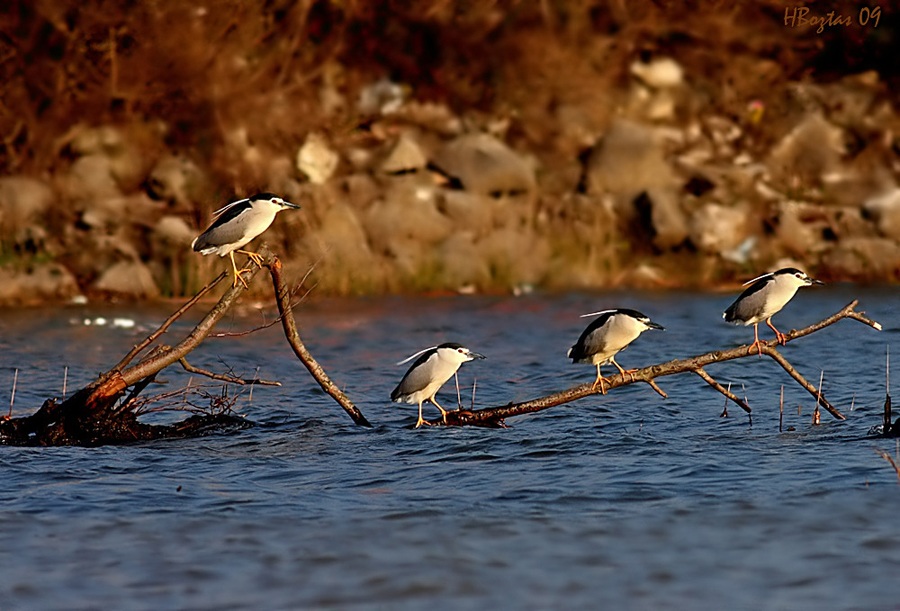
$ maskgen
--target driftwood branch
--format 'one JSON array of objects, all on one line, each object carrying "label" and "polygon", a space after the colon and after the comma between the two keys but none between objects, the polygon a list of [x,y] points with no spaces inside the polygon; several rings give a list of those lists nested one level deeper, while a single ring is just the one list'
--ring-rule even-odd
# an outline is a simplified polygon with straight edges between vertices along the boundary
[{"label": "driftwood branch", "polygon": [[[229,383],[242,384],[279,385],[278,382],[255,379],[249,380],[196,368],[188,363],[186,356],[201,344],[247,288],[242,285],[228,288],[219,300],[184,338],[173,346],[157,345],[134,365],[134,360],[166,332],[174,322],[229,274],[225,273],[216,278],[175,312],[156,330],[135,346],[111,369],[61,403],[49,398],[32,416],[0,420],[0,442],[19,445],[95,445],[170,437],[181,437],[202,434],[212,429],[247,427],[247,421],[231,413],[227,402],[220,402],[224,409],[192,416],[173,425],[153,425],[140,422],[138,417],[147,411],[135,407],[153,400],[138,400],[138,396],[154,381],[158,373],[170,365],[180,363],[185,370]],[[248,272],[250,281],[263,269],[268,268],[272,276],[280,317],[287,339],[294,351],[323,389],[340,404],[358,425],[371,426],[362,414],[337,387],[314,360],[300,339],[292,313],[291,293],[283,283],[280,261],[263,246],[261,250],[267,263],[265,268],[255,267]]]},{"label": "driftwood branch", "polygon": [[371,425],[364,416],[328,376],[304,345],[301,339],[292,313],[291,292],[283,279],[281,261],[271,255],[265,258],[265,263],[270,272],[276,297],[279,313],[285,335],[289,344],[298,358],[325,392],[337,401],[353,420],[358,425],[370,427]]},{"label": "driftwood branch", "polygon": [[[705,370],[709,365],[758,355],[748,344],[731,349],[711,352],[685,359],[678,359],[665,363],[646,367],[624,376],[618,374],[608,377],[607,392],[615,388],[639,382],[648,383],[662,396],[666,396],[655,384],[656,378],[688,372],[696,374],[747,412],[751,412],[750,406],[715,381]],[[506,418],[532,413],[601,393],[599,389],[593,389],[590,382],[582,385],[528,401],[475,410],[450,411],[445,424],[440,418],[428,422],[433,425],[502,427]],[[761,352],[777,362],[830,413],[837,419],[844,420],[845,416],[825,399],[817,389],[804,379],[776,349],[778,342],[774,339],[761,342]],[[854,310],[859,301],[854,300],[838,312],[812,325],[786,334],[786,342],[801,338],[847,318],[866,324],[877,330],[882,330],[879,323]]]}]

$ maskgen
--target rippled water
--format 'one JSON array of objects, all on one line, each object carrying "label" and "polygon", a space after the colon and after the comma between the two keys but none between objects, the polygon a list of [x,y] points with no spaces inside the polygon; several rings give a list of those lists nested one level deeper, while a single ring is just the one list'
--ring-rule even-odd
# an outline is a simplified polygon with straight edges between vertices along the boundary
[{"label": "rippled water", "polygon": [[[628,368],[744,343],[753,330],[725,325],[719,316],[734,295],[627,293],[504,298],[379,299],[311,302],[297,314],[307,345],[373,424],[373,429],[358,428],[306,375],[275,327],[249,336],[210,340],[190,358],[196,365],[281,380],[285,386],[244,391],[238,410],[259,425],[236,434],[122,447],[45,449],[0,447],[3,486],[0,490],[0,609],[214,608],[561,608],[898,609],[895,578],[900,568],[900,486],[894,470],[874,450],[896,451],[896,442],[865,438],[868,428],[881,422],[886,347],[898,354],[898,291],[835,287],[804,290],[774,321],[785,331],[822,318],[859,296],[861,307],[886,326],[882,334],[849,320],[785,347],[784,354],[812,381],[825,371],[825,393],[849,418],[839,423],[823,412],[821,426],[811,425],[812,400],[770,360],[753,358],[709,368],[710,373],[747,396],[754,409],[752,421],[733,404],[720,419],[725,400],[694,375],[660,379],[667,401],[643,384],[508,421],[508,430],[411,428],[416,407],[392,404],[386,398],[406,369],[393,364],[422,347],[457,340],[489,356],[462,368],[463,404],[470,404],[472,379],[477,378],[476,407],[532,398],[593,379],[592,366],[568,364],[564,353],[588,321],[577,315],[617,305],[638,308],[668,329],[645,334],[617,359]],[[165,309],[88,307],[0,312],[0,388],[7,394],[18,366],[16,414],[30,413],[46,396],[62,393],[64,366],[68,365],[68,388],[77,388],[108,367],[169,312]],[[249,305],[219,328],[242,331],[273,315]],[[172,369],[159,392],[184,384],[188,376]],[[785,385],[785,432],[778,431],[778,392]],[[456,402],[452,381],[442,392],[444,406]],[[136,322],[132,329],[112,325],[116,316]],[[187,328],[187,321],[169,332],[171,343]]]}]

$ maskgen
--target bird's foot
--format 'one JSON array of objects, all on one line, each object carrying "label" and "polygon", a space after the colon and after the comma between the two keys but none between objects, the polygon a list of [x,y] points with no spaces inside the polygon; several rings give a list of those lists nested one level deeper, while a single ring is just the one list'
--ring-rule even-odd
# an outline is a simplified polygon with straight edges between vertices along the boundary
[{"label": "bird's foot", "polygon": [[235,271],[233,283],[233,288],[237,287],[239,282],[243,285],[245,289],[249,289],[249,286],[242,276],[242,274],[249,273],[253,271],[245,268],[246,269],[236,270]]},{"label": "bird's foot", "polygon": [[750,354],[756,349],[759,355],[762,356],[762,342],[759,340],[755,340],[748,348],[747,354]]},{"label": "bird's foot", "polygon": [[786,334],[776,330],[776,338],[779,344],[783,345],[782,346],[786,345],[787,338]]},{"label": "bird's foot", "polygon": [[623,378],[624,379],[627,375],[633,383],[635,380],[635,373],[639,370],[635,369],[630,369],[626,370],[622,368],[616,364],[619,371]]},{"label": "bird's foot", "polygon": [[427,426],[432,426],[432,424],[424,419],[423,418],[419,418],[414,428],[419,428],[424,425]]},{"label": "bird's foot", "polygon": [[602,377],[597,378],[591,388],[592,392],[595,392],[598,384],[600,385],[601,394],[607,394],[607,390],[603,384],[608,381]]},{"label": "bird's foot", "polygon": [[261,269],[263,266],[263,257],[259,254],[255,252],[242,250],[236,251],[245,255],[252,261]]}]

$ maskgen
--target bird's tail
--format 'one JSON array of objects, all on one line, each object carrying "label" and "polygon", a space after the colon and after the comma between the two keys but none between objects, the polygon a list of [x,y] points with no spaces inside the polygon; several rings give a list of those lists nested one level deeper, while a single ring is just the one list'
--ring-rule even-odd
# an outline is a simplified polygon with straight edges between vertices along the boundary
[{"label": "bird's tail", "polygon": [[723,319],[727,322],[736,322],[735,313],[735,305],[737,304],[733,304],[724,311],[723,315]]}]

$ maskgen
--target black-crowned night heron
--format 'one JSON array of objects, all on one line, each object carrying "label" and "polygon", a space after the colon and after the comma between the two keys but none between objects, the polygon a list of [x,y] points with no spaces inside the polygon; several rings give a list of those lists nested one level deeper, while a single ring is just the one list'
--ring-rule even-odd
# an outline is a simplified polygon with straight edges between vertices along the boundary
[{"label": "black-crowned night heron", "polygon": [[603,394],[607,393],[602,383],[608,381],[602,377],[600,368],[602,364],[613,363],[622,375],[633,374],[635,370],[625,370],[615,361],[614,356],[629,345],[643,332],[649,329],[664,330],[664,327],[650,320],[650,318],[639,312],[631,309],[612,309],[583,315],[582,317],[598,316],[582,333],[575,345],[570,348],[567,355],[575,363],[589,363],[597,366],[597,377],[592,387],[593,391],[599,382]]},{"label": "black-crowned night heron", "polygon": [[258,253],[239,249],[264,232],[273,222],[278,212],[288,209],[300,209],[299,205],[288,202],[271,193],[260,193],[247,198],[233,202],[216,211],[213,215],[214,220],[208,228],[192,242],[192,249],[204,255],[217,254],[221,257],[230,256],[234,272],[233,286],[237,286],[238,281],[248,286],[240,274],[249,272],[248,269],[237,269],[234,259],[234,252],[245,254],[261,267],[262,259]]},{"label": "black-crowned night heron", "polygon": [[425,401],[430,401],[440,410],[445,422],[447,411],[437,403],[435,396],[438,391],[458,370],[463,363],[476,359],[487,358],[457,343],[445,343],[421,351],[398,363],[403,364],[417,357],[398,385],[391,393],[391,400],[399,403],[418,404],[418,417],[416,428],[425,423],[422,413],[422,406]]},{"label": "black-crowned night heron", "polygon": [[771,317],[782,309],[794,296],[799,288],[816,284],[823,284],[823,282],[811,278],[801,270],[794,268],[785,268],[768,273],[747,282],[743,286],[751,285],[723,312],[723,318],[729,323],[754,326],[754,343],[750,346],[748,353],[756,348],[761,356],[761,345],[758,335],[758,323],[764,320],[769,327],[775,332],[777,341],[783,345],[787,342],[785,335],[775,328],[771,321]]}]

